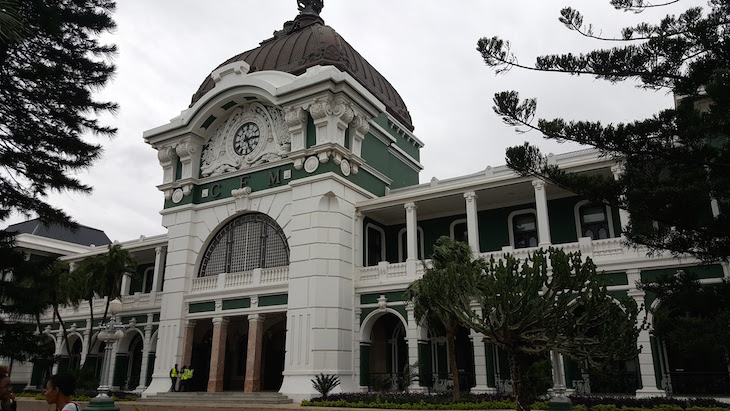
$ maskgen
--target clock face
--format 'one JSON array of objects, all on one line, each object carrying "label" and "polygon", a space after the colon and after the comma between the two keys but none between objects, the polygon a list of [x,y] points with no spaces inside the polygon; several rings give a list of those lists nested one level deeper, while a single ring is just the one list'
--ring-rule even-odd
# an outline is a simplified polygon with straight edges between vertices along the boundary
[{"label": "clock face", "polygon": [[250,154],[257,146],[260,136],[260,131],[258,125],[252,122],[244,123],[236,132],[233,141],[235,153],[242,156]]}]

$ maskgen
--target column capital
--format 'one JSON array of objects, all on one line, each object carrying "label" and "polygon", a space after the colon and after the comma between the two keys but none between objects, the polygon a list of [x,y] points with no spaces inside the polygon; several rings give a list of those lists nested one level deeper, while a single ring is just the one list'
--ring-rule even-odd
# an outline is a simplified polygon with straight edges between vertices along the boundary
[{"label": "column capital", "polygon": [[308,112],[301,107],[290,107],[286,109],[285,120],[289,128],[296,128],[301,127],[307,123]]},{"label": "column capital", "polygon": [[163,247],[161,246],[157,246],[159,247],[155,247],[155,251],[156,255],[158,255],[162,253],[162,249]]},{"label": "column capital", "polygon": [[418,207],[417,206],[414,202],[409,202],[404,204],[404,208],[407,212],[416,211]]},{"label": "column capital", "polygon": [[468,202],[474,201],[477,197],[476,193],[474,191],[470,191],[465,193],[464,192],[463,196],[466,200]]},{"label": "column capital", "polygon": [[250,314],[249,316],[248,314],[248,319],[249,323],[260,322],[264,322],[265,318],[266,317],[262,314]]},{"label": "column capital", "polygon": [[634,289],[628,291],[627,294],[629,297],[633,298],[638,301],[643,301],[645,297],[646,293],[642,290]]},{"label": "column capital", "polygon": [[215,324],[226,325],[229,323],[229,319],[226,317],[214,317],[213,319],[212,317],[212,322],[215,326]]},{"label": "column capital", "polygon": [[543,180],[539,179],[536,179],[532,180],[532,182],[533,187],[537,190],[541,190],[545,187],[545,183]]},{"label": "column capital", "polygon": [[360,211],[356,211],[355,214],[355,219],[359,221],[362,221],[364,217],[364,216]]},{"label": "column capital", "polygon": [[413,303],[412,301],[408,301],[405,306],[406,311],[410,313],[411,312],[413,312],[415,308]]},{"label": "column capital", "polygon": [[617,180],[624,174],[625,170],[625,166],[621,163],[617,163],[612,166],[611,167],[611,171],[613,174],[615,179],[617,179]]},{"label": "column capital", "polygon": [[185,323],[185,328],[189,328],[187,329],[194,328],[196,325],[196,321],[194,320],[186,320]]}]

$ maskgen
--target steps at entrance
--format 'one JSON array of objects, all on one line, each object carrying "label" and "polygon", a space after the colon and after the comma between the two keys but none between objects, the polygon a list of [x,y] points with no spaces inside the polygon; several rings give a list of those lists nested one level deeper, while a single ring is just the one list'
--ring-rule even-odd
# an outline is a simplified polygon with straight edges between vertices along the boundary
[{"label": "steps at entrance", "polygon": [[291,399],[277,392],[253,392],[249,393],[237,392],[222,392],[218,393],[198,392],[169,392],[165,393],[159,393],[153,396],[148,397],[139,401],[161,403],[159,402],[182,403],[209,403],[213,404],[217,403],[226,404],[246,403],[265,404],[288,404],[293,402]]}]

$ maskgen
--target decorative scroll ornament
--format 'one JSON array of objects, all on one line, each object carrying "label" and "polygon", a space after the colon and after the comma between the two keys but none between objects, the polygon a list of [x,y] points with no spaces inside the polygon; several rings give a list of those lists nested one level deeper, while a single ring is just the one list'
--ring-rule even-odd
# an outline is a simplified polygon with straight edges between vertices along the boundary
[{"label": "decorative scroll ornament", "polygon": [[[251,167],[256,165],[275,161],[287,156],[291,149],[291,137],[285,113],[281,109],[256,103],[252,103],[236,108],[231,115],[222,125],[217,128],[203,150],[201,161],[200,177],[204,178]],[[250,135],[253,129],[256,136]],[[242,144],[247,149],[241,150]]]}]

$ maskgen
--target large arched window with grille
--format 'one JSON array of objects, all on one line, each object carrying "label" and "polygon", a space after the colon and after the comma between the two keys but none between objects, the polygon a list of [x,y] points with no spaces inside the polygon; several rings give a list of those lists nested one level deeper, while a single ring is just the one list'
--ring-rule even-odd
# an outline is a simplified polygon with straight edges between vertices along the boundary
[{"label": "large arched window with grille", "polygon": [[208,246],[202,260],[199,273],[200,277],[217,275],[223,273],[233,273],[250,271],[257,268],[267,268],[285,266],[289,264],[289,248],[284,232],[274,220],[267,215],[256,213],[244,215],[233,220],[220,229]]}]

